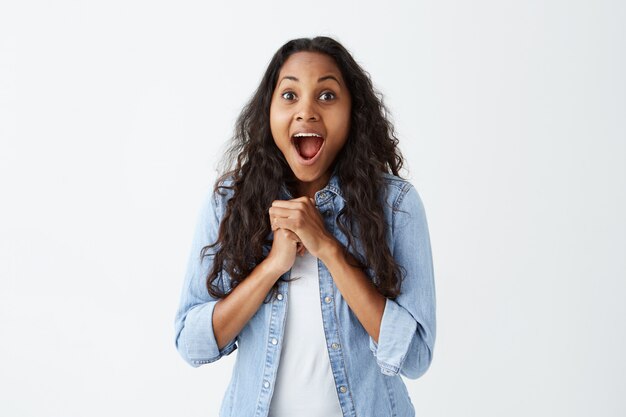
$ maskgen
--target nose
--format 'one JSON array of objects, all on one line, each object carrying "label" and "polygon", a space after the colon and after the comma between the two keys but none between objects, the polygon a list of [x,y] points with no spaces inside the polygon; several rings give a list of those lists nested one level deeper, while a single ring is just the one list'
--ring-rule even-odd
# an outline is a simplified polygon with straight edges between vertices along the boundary
[{"label": "nose", "polygon": [[301,99],[298,107],[295,114],[296,120],[301,121],[305,120],[308,121],[315,121],[319,120],[319,115],[316,108],[314,103],[309,99]]}]

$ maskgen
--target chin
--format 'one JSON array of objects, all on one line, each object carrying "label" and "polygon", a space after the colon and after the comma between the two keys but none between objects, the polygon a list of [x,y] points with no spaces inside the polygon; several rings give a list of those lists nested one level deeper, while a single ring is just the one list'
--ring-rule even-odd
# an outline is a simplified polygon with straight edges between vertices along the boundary
[{"label": "chin", "polygon": [[313,182],[321,177],[324,171],[320,172],[319,170],[312,167],[306,167],[298,166],[298,163],[293,165],[289,165],[295,177],[300,181],[305,182]]}]

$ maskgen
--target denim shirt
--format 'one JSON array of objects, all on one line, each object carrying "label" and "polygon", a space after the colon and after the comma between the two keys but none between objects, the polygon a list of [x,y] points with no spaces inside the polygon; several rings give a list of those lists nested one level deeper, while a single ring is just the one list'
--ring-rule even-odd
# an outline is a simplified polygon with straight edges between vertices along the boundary
[{"label": "denim shirt", "polygon": [[[434,278],[429,234],[424,207],[416,189],[407,181],[390,174],[383,174],[386,189],[384,211],[387,226],[386,242],[394,258],[406,271],[400,294],[394,301],[387,297],[377,342],[368,334],[336,287],[330,273],[322,261],[318,259],[320,302],[325,338],[337,394],[344,416],[356,417],[415,416],[415,411],[401,375],[415,380],[426,372],[432,361],[436,330],[436,311]],[[205,284],[212,257],[200,258],[201,248],[217,240],[219,225],[233,191],[228,189],[226,197],[210,191],[200,212],[175,323],[175,345],[185,361],[195,367],[213,362],[237,350],[233,374],[224,396],[220,411],[220,417],[264,417],[268,414],[279,363],[289,300],[289,282],[279,281],[279,296],[269,303],[262,304],[237,337],[222,349],[218,348],[212,326],[212,314],[217,300],[209,295]],[[347,239],[336,224],[337,215],[345,204],[337,175],[333,173],[326,187],[315,193],[315,201],[327,228],[342,245],[347,246]],[[281,199],[292,199],[284,186]],[[357,239],[356,250],[361,253],[361,246]]]}]

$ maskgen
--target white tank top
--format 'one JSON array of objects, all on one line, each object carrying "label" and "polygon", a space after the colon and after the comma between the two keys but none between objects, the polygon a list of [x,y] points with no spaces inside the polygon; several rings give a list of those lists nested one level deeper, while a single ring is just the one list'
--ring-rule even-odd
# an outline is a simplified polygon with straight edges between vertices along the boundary
[{"label": "white tank top", "polygon": [[321,309],[317,258],[306,251],[304,256],[297,256],[291,271],[291,278],[299,277],[299,279],[289,282],[288,304],[284,336],[275,386],[270,406],[269,417],[343,417],[330,364],[323,327]]}]

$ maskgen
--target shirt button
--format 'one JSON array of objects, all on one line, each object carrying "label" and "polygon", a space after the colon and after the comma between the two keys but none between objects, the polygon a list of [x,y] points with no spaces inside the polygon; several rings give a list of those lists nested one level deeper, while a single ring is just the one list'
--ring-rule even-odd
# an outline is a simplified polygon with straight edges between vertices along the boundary
[{"label": "shirt button", "polygon": [[277,345],[278,341],[276,338],[272,338],[271,341],[271,342],[273,345]]},{"label": "shirt button", "polygon": [[341,386],[339,389],[339,390],[341,393],[345,393],[347,392],[347,388],[345,386]]},{"label": "shirt button", "polygon": [[268,381],[265,381],[263,384],[263,385],[265,388],[269,388],[270,384]]},{"label": "shirt button", "polygon": [[279,293],[277,296],[277,299],[280,300],[278,301],[283,300],[283,295]]},{"label": "shirt button", "polygon": [[335,343],[332,343],[331,347],[334,349],[338,349],[339,348],[339,344]]},{"label": "shirt button", "polygon": [[328,296],[327,295],[324,299],[324,300],[326,303],[330,303],[332,301],[332,297]]}]

